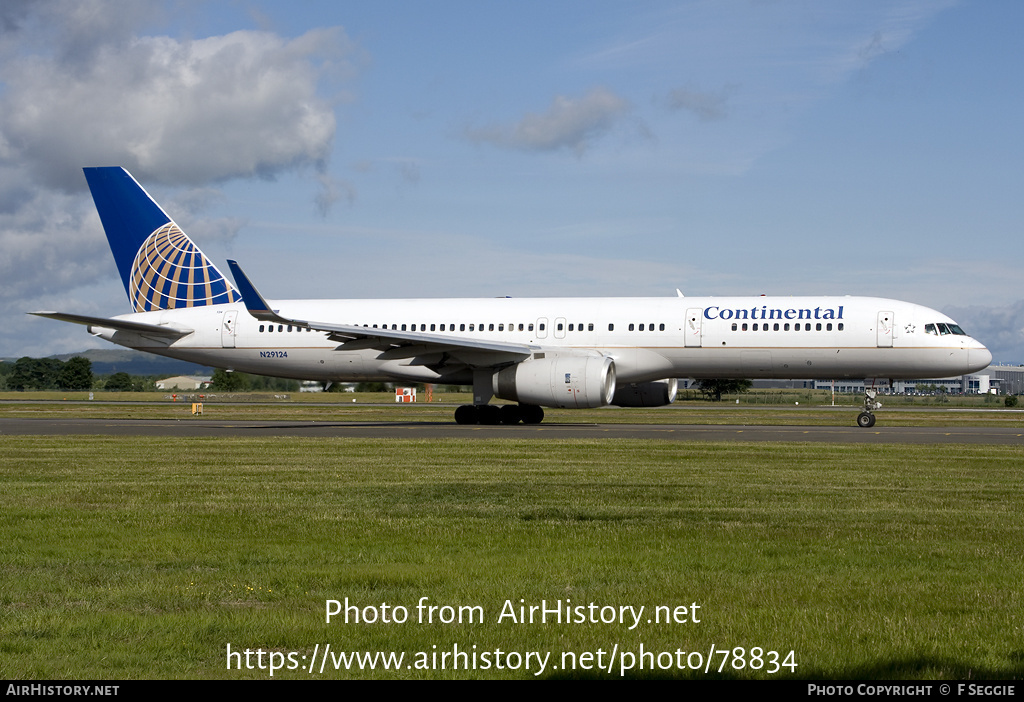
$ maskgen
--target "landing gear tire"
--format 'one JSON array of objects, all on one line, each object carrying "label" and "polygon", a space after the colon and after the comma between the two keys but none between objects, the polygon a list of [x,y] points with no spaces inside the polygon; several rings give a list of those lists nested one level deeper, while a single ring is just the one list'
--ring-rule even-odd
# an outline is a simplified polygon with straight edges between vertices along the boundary
[{"label": "landing gear tire", "polygon": [[499,407],[500,423],[504,425],[518,425],[522,418],[519,406],[515,405],[503,405]]},{"label": "landing gear tire", "polygon": [[528,425],[539,424],[543,421],[544,416],[544,412],[542,407],[530,405],[519,405],[520,414],[523,423]]},{"label": "landing gear tire", "polygon": [[454,415],[456,423],[462,425],[475,425],[478,421],[478,415],[477,408],[472,405],[462,405],[457,408]]},{"label": "landing gear tire", "polygon": [[497,425],[501,423],[501,416],[500,407],[493,405],[480,405],[476,407],[478,415],[478,423],[482,425]]},{"label": "landing gear tire", "polygon": [[543,409],[539,406],[525,405],[462,405],[455,410],[454,418],[457,424],[464,425],[516,425],[521,422],[525,424],[538,424],[542,422],[544,415]]},{"label": "landing gear tire", "polygon": [[859,414],[857,420],[858,425],[863,428],[869,428],[875,426],[876,416],[866,411]]}]

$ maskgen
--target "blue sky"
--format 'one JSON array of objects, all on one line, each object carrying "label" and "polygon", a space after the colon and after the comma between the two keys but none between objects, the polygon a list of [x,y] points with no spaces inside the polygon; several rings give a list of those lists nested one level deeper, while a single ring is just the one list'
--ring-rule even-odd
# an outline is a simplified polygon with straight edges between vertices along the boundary
[{"label": "blue sky", "polygon": [[1024,362],[1022,135],[1024,60],[1018,37],[1024,6],[1015,2],[583,2],[145,2],[14,0],[0,12],[0,356],[78,351],[91,343],[82,329],[24,316],[34,308],[108,315],[130,311],[81,175],[81,166],[125,164],[215,262],[235,256],[269,297],[630,295],[821,294],[879,295],[918,302],[949,313],[1005,362]]}]

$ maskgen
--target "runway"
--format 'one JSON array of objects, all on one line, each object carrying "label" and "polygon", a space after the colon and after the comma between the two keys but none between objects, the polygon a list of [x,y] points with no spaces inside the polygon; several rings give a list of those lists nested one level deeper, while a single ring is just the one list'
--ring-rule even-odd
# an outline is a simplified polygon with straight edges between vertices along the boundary
[{"label": "runway", "polygon": [[201,418],[174,420],[143,419],[33,418],[2,418],[0,422],[0,435],[96,435],[176,437],[307,437],[413,439],[490,439],[505,438],[543,440],[570,439],[636,439],[661,441],[823,442],[885,444],[939,444],[950,443],[1003,445],[1024,444],[1024,429],[989,427],[896,427],[876,426],[872,428],[824,426],[744,426],[740,425],[544,424],[529,426],[465,426],[444,422],[229,421],[220,421]]}]

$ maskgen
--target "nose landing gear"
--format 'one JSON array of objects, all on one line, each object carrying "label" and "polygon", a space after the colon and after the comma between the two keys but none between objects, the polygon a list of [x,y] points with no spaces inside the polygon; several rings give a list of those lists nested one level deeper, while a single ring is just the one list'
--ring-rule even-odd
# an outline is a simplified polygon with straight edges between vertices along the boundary
[{"label": "nose landing gear", "polygon": [[876,390],[868,389],[865,391],[864,410],[858,415],[857,420],[858,426],[865,428],[869,428],[875,426],[876,418],[873,412],[883,405],[875,400],[877,394]]}]

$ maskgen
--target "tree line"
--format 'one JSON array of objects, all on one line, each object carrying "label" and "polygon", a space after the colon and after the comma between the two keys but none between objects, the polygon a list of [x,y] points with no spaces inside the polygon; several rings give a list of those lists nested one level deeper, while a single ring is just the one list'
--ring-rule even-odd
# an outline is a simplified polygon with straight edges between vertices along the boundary
[{"label": "tree line", "polygon": [[[105,376],[97,376],[93,373],[91,361],[78,355],[65,362],[55,358],[33,358],[25,356],[13,362],[0,361],[0,389],[20,391],[31,390],[56,390],[69,391],[100,390],[124,392],[158,391],[155,383],[163,376],[132,375],[126,372],[118,372]],[[294,380],[227,372],[220,370],[214,372],[210,391],[229,392],[263,391],[286,392],[297,392],[300,388],[299,382]]]},{"label": "tree line", "polygon": [[0,362],[0,380],[5,388],[11,390],[26,390],[30,389],[43,390],[57,389],[62,390],[85,390],[92,389],[96,381],[92,372],[91,362],[83,357],[74,357],[65,362],[52,358],[37,358],[23,357],[14,362]]}]

